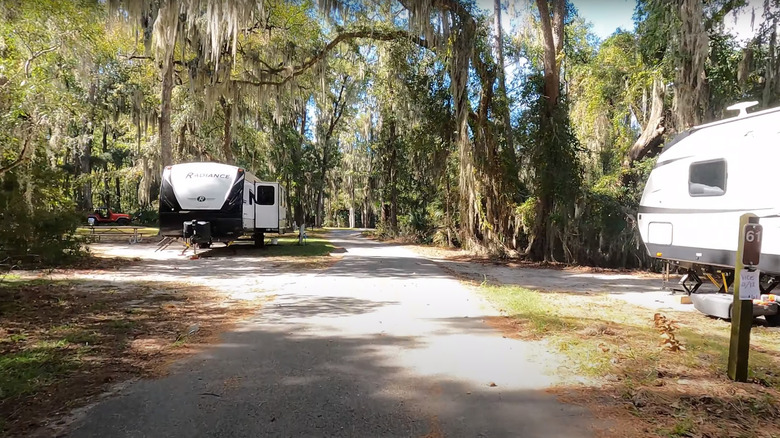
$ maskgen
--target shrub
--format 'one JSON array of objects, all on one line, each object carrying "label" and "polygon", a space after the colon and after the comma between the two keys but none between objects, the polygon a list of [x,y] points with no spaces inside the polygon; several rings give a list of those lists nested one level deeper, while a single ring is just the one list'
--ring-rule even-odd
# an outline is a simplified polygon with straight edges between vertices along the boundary
[{"label": "shrub", "polygon": [[42,197],[38,199],[30,206],[23,195],[11,185],[4,185],[4,190],[0,190],[0,265],[54,265],[66,262],[70,259],[84,255],[83,240],[76,235],[76,229],[81,221],[81,216],[74,211],[73,205],[60,199],[50,201]]},{"label": "shrub", "polygon": [[152,206],[148,206],[142,208],[138,210],[132,215],[133,221],[141,225],[157,227],[159,223],[159,210]]}]

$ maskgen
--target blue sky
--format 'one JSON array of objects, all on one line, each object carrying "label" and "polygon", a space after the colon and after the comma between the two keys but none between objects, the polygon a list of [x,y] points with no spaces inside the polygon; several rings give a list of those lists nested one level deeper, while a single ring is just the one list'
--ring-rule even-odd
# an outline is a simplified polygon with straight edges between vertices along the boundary
[{"label": "blue sky", "polygon": [[[637,0],[570,0],[579,11],[579,15],[591,23],[593,33],[603,40],[615,32],[618,27],[628,30],[634,30],[633,15]],[[740,9],[737,14],[729,14],[724,21],[726,30],[732,34],[738,41],[743,42],[752,37],[757,27],[763,20],[762,16],[763,0],[746,0],[746,6]],[[530,11],[535,0],[501,0],[502,4],[510,13],[504,13],[502,17],[505,29],[510,29],[510,19],[512,14],[521,15]],[[478,6],[492,13],[494,0],[476,0]],[[754,14],[755,23],[751,18]]]},{"label": "blue sky", "polygon": [[578,10],[580,15],[593,24],[593,32],[602,40],[612,34],[618,27],[628,30],[633,30],[634,24],[632,19],[636,2],[632,0],[573,0],[573,4]]},{"label": "blue sky", "polygon": [[[636,2],[632,0],[572,0],[580,15],[593,24],[593,31],[600,39],[604,39],[613,33],[619,26],[628,30],[632,30],[634,26],[632,18]],[[510,9],[510,14],[504,13],[502,19],[505,30],[510,28],[509,22],[512,12],[521,14],[529,11],[535,0],[501,0],[504,7]],[[493,12],[493,0],[477,0],[477,5],[481,8]]]}]

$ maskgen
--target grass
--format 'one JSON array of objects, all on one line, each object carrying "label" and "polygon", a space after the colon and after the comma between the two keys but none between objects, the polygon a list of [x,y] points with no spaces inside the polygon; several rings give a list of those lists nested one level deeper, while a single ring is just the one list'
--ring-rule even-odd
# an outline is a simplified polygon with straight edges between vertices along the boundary
[{"label": "grass", "polygon": [[[327,232],[322,230],[308,231],[307,232],[308,237],[305,245],[299,245],[297,233],[288,233],[284,235],[266,235],[266,246],[257,249],[243,241],[230,247],[218,246],[202,253],[200,257],[219,257],[224,256],[229,257],[236,254],[242,254],[268,260],[273,268],[279,270],[287,269],[292,270],[325,268],[336,262],[338,258],[329,256],[333,253],[343,252],[343,249],[337,248],[326,239]],[[270,244],[273,238],[278,242],[274,245]]]},{"label": "grass", "polygon": [[268,256],[301,257],[324,256],[332,252],[335,248],[330,242],[323,238],[319,237],[311,237],[307,238],[305,245],[298,245],[298,237],[282,237],[278,238],[278,245],[267,245],[265,249],[267,252]]},{"label": "grass", "polygon": [[6,354],[0,357],[0,399],[14,399],[24,395],[30,394],[52,383],[74,369],[78,367],[78,361],[74,352],[66,352],[66,342],[44,342],[35,346],[16,353]]},{"label": "grass", "polygon": [[[685,346],[685,351],[670,351],[660,347],[661,335],[652,321],[655,311],[632,305],[605,295],[581,295],[537,292],[517,287],[483,285],[479,290],[508,316],[497,321],[507,336],[526,339],[543,339],[565,356],[572,375],[589,378],[570,401],[584,404],[611,417],[627,418],[639,432],[649,430],[659,436],[722,436],[725,430],[737,431],[735,436],[780,436],[780,425],[771,419],[780,415],[780,332],[759,326],[753,328],[750,357],[750,385],[731,382],[725,375],[731,324],[695,313],[669,312],[666,316],[677,321],[673,334]],[[628,436],[632,433],[618,432],[616,436]]]}]

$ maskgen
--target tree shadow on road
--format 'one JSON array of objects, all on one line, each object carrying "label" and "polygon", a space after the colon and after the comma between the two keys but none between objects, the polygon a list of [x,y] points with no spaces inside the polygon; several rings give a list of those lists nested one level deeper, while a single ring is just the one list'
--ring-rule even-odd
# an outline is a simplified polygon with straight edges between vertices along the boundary
[{"label": "tree shadow on road", "polygon": [[[534,437],[564,436],[569,437],[591,436],[588,413],[581,408],[560,403],[555,396],[533,389],[514,389],[499,382],[468,380],[452,374],[434,372],[437,368],[453,369],[495,365],[495,358],[477,345],[467,343],[455,347],[462,363],[447,363],[451,358],[435,355],[417,367],[402,366],[398,361],[405,356],[427,349],[429,338],[419,333],[403,336],[371,331],[359,335],[320,330],[322,325],[309,323],[305,317],[361,318],[369,321],[377,310],[396,303],[334,297],[314,297],[307,306],[305,297],[287,307],[269,308],[236,331],[225,335],[221,344],[196,357],[176,365],[169,376],[163,379],[138,382],[119,395],[96,406],[68,437],[123,436],[304,436],[377,437],[511,436]],[[517,373],[523,373],[522,364],[518,363]],[[494,337],[503,342],[499,334]]]}]

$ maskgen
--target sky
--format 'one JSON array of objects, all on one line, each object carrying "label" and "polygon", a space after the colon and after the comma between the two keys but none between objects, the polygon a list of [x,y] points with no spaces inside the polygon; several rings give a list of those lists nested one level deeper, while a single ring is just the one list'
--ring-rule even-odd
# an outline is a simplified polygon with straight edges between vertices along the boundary
[{"label": "sky", "polygon": [[578,9],[580,16],[593,24],[593,31],[601,40],[605,39],[616,31],[617,28],[622,28],[626,30],[634,30],[633,14],[636,2],[633,0],[573,0],[572,3]]},{"label": "sky", "polygon": [[[572,0],[580,15],[593,24],[593,31],[600,39],[604,39],[613,33],[619,26],[631,31],[634,27],[632,19],[636,0]],[[501,0],[504,7],[515,13],[527,12],[534,0]],[[492,12],[494,0],[477,0],[477,4],[481,8]],[[509,14],[504,13],[502,17],[503,27],[509,29]]]},{"label": "sky", "polygon": [[[581,16],[593,24],[592,32],[603,40],[614,33],[616,29],[621,28],[628,30],[634,30],[633,16],[636,0],[571,0]],[[752,36],[755,29],[762,20],[763,0],[747,0],[747,6],[736,15],[730,13],[725,20],[726,29],[732,33],[740,42]],[[528,11],[534,0],[501,0],[503,5],[512,11],[521,12]],[[477,4],[482,8],[492,12],[493,8],[493,0],[477,0]],[[503,28],[511,29],[508,14],[502,16]],[[755,15],[753,20],[753,10],[755,10]]]}]

